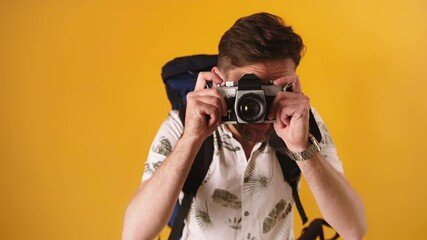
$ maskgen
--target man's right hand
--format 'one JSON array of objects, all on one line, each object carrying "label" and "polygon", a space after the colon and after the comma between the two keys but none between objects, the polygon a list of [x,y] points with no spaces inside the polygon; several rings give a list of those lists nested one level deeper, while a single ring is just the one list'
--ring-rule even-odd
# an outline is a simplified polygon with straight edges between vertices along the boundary
[{"label": "man's right hand", "polygon": [[[196,84],[194,91],[187,94],[187,103],[185,121],[185,126],[183,136],[203,140],[207,138],[216,128],[217,126],[221,124],[221,118],[227,114],[227,106],[225,101],[215,86],[222,83],[223,81],[220,76],[212,72],[200,72]],[[207,84],[207,81],[212,81],[213,88],[206,88]]]}]

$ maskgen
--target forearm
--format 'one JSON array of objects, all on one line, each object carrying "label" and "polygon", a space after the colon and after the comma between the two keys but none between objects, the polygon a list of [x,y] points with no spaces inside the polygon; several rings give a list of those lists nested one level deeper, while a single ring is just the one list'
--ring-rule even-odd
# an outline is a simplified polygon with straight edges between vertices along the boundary
[{"label": "forearm", "polygon": [[200,147],[200,141],[183,137],[177,143],[174,149],[149,180],[144,181],[128,206],[125,216],[123,232],[123,239],[153,239],[161,230],[166,224],[172,212],[178,197],[198,150]]},{"label": "forearm", "polygon": [[302,172],[324,217],[333,228],[345,239],[362,239],[367,230],[365,211],[361,200],[341,173],[337,172],[320,154],[316,154],[309,160],[298,162],[298,164]]}]

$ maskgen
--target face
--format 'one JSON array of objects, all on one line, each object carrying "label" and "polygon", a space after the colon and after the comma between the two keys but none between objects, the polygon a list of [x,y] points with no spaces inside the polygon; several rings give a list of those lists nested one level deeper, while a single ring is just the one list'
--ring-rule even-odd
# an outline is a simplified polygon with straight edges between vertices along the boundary
[{"label": "face", "polygon": [[[222,75],[220,72],[220,76],[224,79],[228,81],[237,81],[246,74],[255,74],[261,79],[266,81],[270,80],[274,80],[282,77],[295,74],[295,69],[296,67],[292,59],[284,59],[282,60],[277,60],[260,63],[253,64],[238,68],[234,68],[229,71],[227,75]],[[236,139],[254,143],[259,142],[263,142],[267,140],[270,131],[273,131],[273,127],[272,124],[266,124],[236,124],[228,126]]]}]

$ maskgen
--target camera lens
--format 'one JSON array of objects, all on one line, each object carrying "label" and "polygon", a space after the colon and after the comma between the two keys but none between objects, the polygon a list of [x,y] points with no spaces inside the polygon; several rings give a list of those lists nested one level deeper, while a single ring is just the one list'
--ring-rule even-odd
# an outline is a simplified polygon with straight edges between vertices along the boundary
[{"label": "camera lens", "polygon": [[246,122],[251,123],[260,121],[263,117],[265,111],[264,102],[259,95],[249,93],[244,95],[239,99],[239,100],[237,104],[237,113],[240,118],[241,119]]}]

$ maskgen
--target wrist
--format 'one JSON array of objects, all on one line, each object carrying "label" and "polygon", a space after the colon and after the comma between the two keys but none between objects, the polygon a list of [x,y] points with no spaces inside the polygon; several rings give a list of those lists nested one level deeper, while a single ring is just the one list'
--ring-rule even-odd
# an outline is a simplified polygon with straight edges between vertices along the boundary
[{"label": "wrist", "polygon": [[321,148],[318,142],[314,136],[310,134],[307,143],[305,147],[292,148],[288,148],[286,152],[289,157],[293,160],[298,161],[308,160],[309,159],[316,154],[320,152]]},{"label": "wrist", "polygon": [[194,147],[197,151],[199,149],[202,144],[204,140],[204,138],[197,136],[193,134],[186,134],[184,133],[178,141],[179,145],[183,146],[187,148],[193,149]]},{"label": "wrist", "polygon": [[189,138],[182,136],[177,142],[177,143],[174,148],[173,151],[174,154],[178,154],[180,157],[180,159],[190,163],[191,164],[200,148],[201,144],[198,143]]},{"label": "wrist", "polygon": [[184,132],[181,137],[180,139],[183,141],[191,143],[195,143],[201,140],[202,138],[201,136],[197,136],[197,135],[192,133],[188,133]]},{"label": "wrist", "polygon": [[289,151],[294,152],[301,152],[307,149],[311,144],[311,143],[308,136],[306,140],[307,141],[296,144],[286,144]]}]

